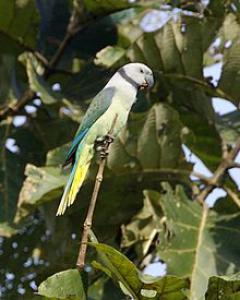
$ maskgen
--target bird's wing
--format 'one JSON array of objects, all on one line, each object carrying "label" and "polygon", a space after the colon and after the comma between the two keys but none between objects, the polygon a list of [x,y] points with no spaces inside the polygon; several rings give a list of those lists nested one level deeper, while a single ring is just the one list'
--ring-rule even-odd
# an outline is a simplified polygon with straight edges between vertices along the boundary
[{"label": "bird's wing", "polygon": [[92,126],[97,120],[100,117],[104,114],[111,104],[115,92],[115,88],[113,87],[108,87],[99,92],[94,98],[91,103],[87,111],[75,136],[64,163],[63,166],[66,166],[71,163],[74,163],[75,158],[75,154],[79,144]]}]

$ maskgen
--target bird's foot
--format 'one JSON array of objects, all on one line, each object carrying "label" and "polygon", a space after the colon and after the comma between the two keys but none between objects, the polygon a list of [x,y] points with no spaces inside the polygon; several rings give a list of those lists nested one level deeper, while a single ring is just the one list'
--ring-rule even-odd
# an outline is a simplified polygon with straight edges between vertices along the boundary
[{"label": "bird's foot", "polygon": [[96,144],[99,145],[104,145],[108,144],[108,145],[112,143],[114,141],[114,137],[112,135],[108,134],[107,135],[99,137],[96,139]]},{"label": "bird's foot", "polygon": [[100,158],[102,159],[106,159],[109,153],[108,150],[104,149],[100,152]]},{"label": "bird's foot", "polygon": [[101,159],[105,159],[108,155],[109,154],[108,149],[109,146],[114,140],[113,136],[112,136],[108,134],[107,135],[100,137],[97,138],[95,142],[95,148],[96,152],[98,152]]}]

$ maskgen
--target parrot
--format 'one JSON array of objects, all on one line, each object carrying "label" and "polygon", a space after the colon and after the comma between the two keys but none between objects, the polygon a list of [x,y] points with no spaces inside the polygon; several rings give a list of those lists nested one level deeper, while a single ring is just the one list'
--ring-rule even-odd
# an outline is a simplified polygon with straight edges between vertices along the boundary
[{"label": "parrot", "polygon": [[[112,128],[111,136],[114,140],[126,125],[131,108],[137,99],[137,94],[139,90],[150,88],[154,85],[154,78],[152,70],[144,64],[140,63],[128,63],[123,66],[113,75],[105,86],[93,99],[86,112],[77,131],[70,148],[63,166],[71,165],[72,168],[66,185],[57,211],[57,215],[63,215],[68,207],[72,205],[83,183],[96,149],[95,145],[98,138],[107,137]],[[115,120],[114,128],[111,127]]]}]

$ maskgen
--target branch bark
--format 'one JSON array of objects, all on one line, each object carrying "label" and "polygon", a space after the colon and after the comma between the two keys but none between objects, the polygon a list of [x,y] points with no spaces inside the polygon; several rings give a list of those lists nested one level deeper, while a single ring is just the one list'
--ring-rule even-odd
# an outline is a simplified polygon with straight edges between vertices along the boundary
[{"label": "branch bark", "polygon": [[[42,61],[44,60],[44,65],[46,66],[46,70],[43,76],[46,79],[52,74],[53,70],[57,65],[61,59],[66,49],[71,41],[80,30],[85,27],[86,18],[85,18],[83,1],[81,7],[76,10],[76,8],[73,9],[65,35],[56,52],[48,63],[46,59],[39,53],[34,52],[38,58]],[[4,108],[0,111],[0,122],[10,116],[16,115],[24,106],[34,99],[36,95],[34,91],[29,88],[28,87],[20,98],[14,105],[8,106]],[[83,26],[79,26],[80,22],[80,18],[82,18],[81,22]]]},{"label": "branch bark", "polygon": [[224,150],[222,158],[222,160],[213,175],[213,176],[208,179],[206,187],[201,191],[197,197],[197,199],[200,203],[204,203],[205,200],[210,193],[217,187],[222,186],[222,181],[224,177],[228,170],[234,166],[235,166],[235,162],[234,161],[236,157],[240,150],[240,138],[239,138],[236,143],[234,147],[229,151]]},{"label": "branch bark", "polygon": [[[105,168],[106,162],[106,156],[102,157],[99,166],[95,182],[95,184],[93,192],[89,206],[86,218],[84,222],[82,237],[79,252],[77,261],[76,265],[79,270],[83,269],[85,265],[85,260],[87,248],[87,243],[90,229],[91,229],[94,211],[95,209],[97,199],[101,184],[103,180],[103,173]],[[115,116],[109,132],[109,135],[111,135],[115,126],[117,118],[117,113]],[[106,145],[105,151],[108,151],[109,145],[110,147],[110,143],[109,141]]]}]

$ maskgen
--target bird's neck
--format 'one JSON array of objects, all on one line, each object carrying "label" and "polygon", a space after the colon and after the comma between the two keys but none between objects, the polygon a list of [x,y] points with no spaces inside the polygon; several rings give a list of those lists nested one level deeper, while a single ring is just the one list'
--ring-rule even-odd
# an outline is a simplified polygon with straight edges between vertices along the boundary
[{"label": "bird's neck", "polygon": [[106,88],[112,87],[116,89],[117,86],[117,88],[116,92],[121,100],[122,105],[129,111],[136,100],[137,92],[137,88],[130,82],[124,79],[123,79],[121,75],[117,73],[115,73],[113,77],[110,79],[108,83],[105,87]]}]

